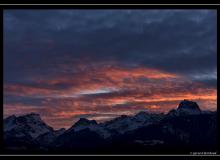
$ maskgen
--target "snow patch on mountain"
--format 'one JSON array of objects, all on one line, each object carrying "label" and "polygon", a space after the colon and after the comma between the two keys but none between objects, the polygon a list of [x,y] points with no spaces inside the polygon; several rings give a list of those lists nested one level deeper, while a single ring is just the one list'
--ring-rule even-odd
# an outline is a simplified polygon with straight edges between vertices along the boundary
[{"label": "snow patch on mountain", "polygon": [[91,131],[95,131],[97,133],[102,137],[105,138],[109,138],[107,137],[111,136],[111,133],[105,128],[100,124],[99,124],[94,120],[89,120],[85,118],[80,118],[79,121],[76,122],[71,128],[66,131],[66,132],[70,132],[74,130],[76,132],[86,129],[90,129]]},{"label": "snow patch on mountain", "polygon": [[40,117],[40,115],[35,113],[31,113],[23,116],[17,116],[19,117],[13,116],[11,116],[5,119],[4,122],[4,131],[7,132],[9,133],[7,134],[13,133],[13,136],[16,137],[21,137],[27,135],[32,136],[30,137],[35,138],[45,133],[53,131],[53,128],[50,127],[45,123],[43,121]]},{"label": "snow patch on mountain", "polygon": [[189,115],[194,115],[203,113],[200,109],[197,103],[192,101],[186,100],[182,100],[184,101],[181,101],[177,109],[171,109],[173,110],[169,111],[168,116],[174,116]]},{"label": "snow patch on mountain", "polygon": [[182,100],[184,101],[181,101],[177,109],[177,111],[184,112],[190,114],[200,114],[201,112],[201,111],[197,103],[192,101],[186,100]]},{"label": "snow patch on mountain", "polygon": [[133,130],[138,128],[142,126],[145,126],[158,121],[162,119],[163,117],[163,115],[161,114],[151,114],[147,112],[142,111],[140,112],[134,116],[128,116],[124,115],[108,122],[105,125],[106,128],[115,130],[121,134],[125,133],[125,132]]}]

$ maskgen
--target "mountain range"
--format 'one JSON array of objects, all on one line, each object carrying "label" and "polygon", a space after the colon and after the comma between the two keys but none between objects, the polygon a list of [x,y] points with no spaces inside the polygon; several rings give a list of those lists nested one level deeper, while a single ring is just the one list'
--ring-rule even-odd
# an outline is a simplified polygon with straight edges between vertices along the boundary
[{"label": "mountain range", "polygon": [[215,152],[217,147],[217,111],[202,111],[196,102],[186,100],[182,100],[176,110],[174,109],[165,114],[163,113],[151,113],[144,111],[132,116],[122,115],[114,119],[102,123],[98,123],[94,120],[89,120],[85,118],[81,118],[68,129],[62,128],[58,130],[55,130],[44,122],[41,118],[39,114],[33,113],[21,116],[12,115],[4,119],[4,148],[5,152],[14,153],[60,153],[83,154],[98,154],[102,153],[111,154],[171,154],[187,154],[190,152],[199,152],[206,151]]}]

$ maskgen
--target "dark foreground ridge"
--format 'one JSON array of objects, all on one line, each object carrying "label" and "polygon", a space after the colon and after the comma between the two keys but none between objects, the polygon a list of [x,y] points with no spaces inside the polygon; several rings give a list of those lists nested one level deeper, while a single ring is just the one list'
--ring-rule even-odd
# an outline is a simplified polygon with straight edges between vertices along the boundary
[{"label": "dark foreground ridge", "polygon": [[82,118],[66,131],[65,129],[55,130],[49,126],[41,119],[39,114],[33,113],[17,117],[13,115],[5,119],[4,120],[4,151],[7,153],[45,153],[60,154],[64,153],[69,154],[188,154],[191,152],[216,152],[217,146],[217,113],[209,111],[202,111],[196,102],[185,100],[179,103],[178,108],[172,110],[166,114],[156,114],[145,112],[143,111],[133,116],[122,116],[103,123],[98,123],[94,120],[90,120]]}]

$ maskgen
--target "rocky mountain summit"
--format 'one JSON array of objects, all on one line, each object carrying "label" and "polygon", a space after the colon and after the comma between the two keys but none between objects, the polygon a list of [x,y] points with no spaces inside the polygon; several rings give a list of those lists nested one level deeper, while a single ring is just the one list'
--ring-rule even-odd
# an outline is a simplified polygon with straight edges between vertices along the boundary
[{"label": "rocky mountain summit", "polygon": [[98,123],[94,120],[89,120],[85,118],[81,118],[68,129],[63,129],[55,130],[44,122],[41,118],[39,114],[33,113],[21,116],[12,115],[5,119],[4,120],[4,140],[5,150],[9,152],[33,151],[40,152],[51,152],[55,153],[59,152],[72,153],[96,153],[100,152],[109,153],[146,153],[168,153],[174,151],[174,150],[181,153],[189,151],[191,149],[201,151],[215,151],[217,139],[217,112],[205,112],[201,110],[196,102],[186,100],[182,100],[176,110],[175,108],[166,114],[158,114],[142,111],[132,116],[124,115],[103,123]]}]

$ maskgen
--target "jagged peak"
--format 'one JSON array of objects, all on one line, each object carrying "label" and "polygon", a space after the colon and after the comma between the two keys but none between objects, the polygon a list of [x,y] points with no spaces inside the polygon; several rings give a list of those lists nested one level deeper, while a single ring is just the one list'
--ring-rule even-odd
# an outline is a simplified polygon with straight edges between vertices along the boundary
[{"label": "jagged peak", "polygon": [[184,99],[185,100],[181,101],[177,108],[178,109],[171,109],[168,113],[169,116],[176,116],[183,115],[194,114],[198,114],[202,113],[202,112],[199,107],[197,103],[196,102]]},{"label": "jagged peak", "polygon": [[29,113],[22,116],[33,116],[40,117],[40,114],[38,113],[33,112]]},{"label": "jagged peak", "polygon": [[36,121],[43,122],[44,123],[42,119],[41,118],[40,114],[32,112],[32,113],[27,114],[23,115],[17,117],[17,119],[23,119],[23,118],[27,120]]},{"label": "jagged peak", "polygon": [[196,102],[184,99],[185,100],[181,101],[177,109],[178,110],[187,109],[201,111],[197,103]]},{"label": "jagged peak", "polygon": [[98,123],[94,120],[89,120],[85,118],[81,118],[73,125],[76,126],[82,126],[91,125],[95,125]]},{"label": "jagged peak", "polygon": [[142,116],[143,114],[143,116],[151,114],[149,112],[145,111],[141,111],[139,112],[134,116]]},{"label": "jagged peak", "polygon": [[16,116],[14,115],[10,115],[12,116],[9,116],[3,120],[7,120],[16,119]]}]

